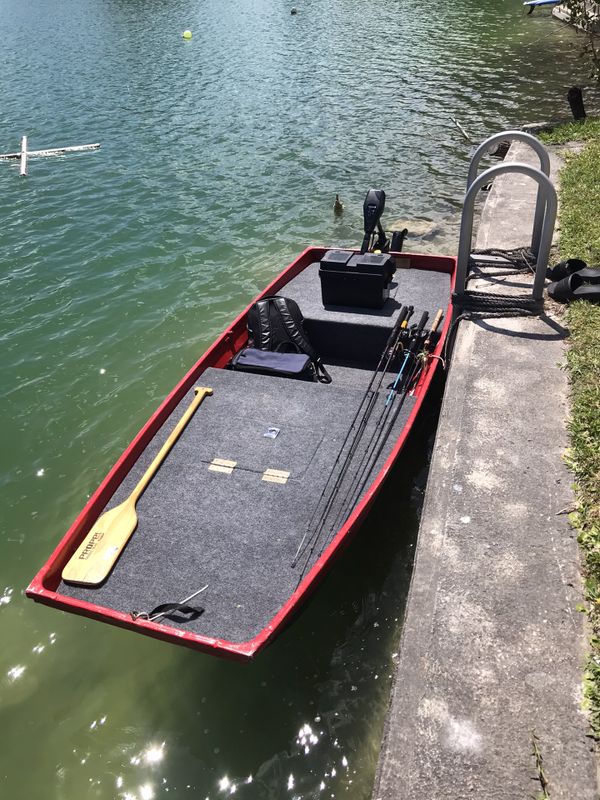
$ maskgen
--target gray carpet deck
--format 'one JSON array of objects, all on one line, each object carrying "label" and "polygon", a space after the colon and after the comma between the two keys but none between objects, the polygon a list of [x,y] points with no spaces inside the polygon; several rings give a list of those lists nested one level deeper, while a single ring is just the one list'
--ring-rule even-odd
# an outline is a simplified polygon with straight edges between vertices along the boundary
[{"label": "gray carpet deck", "polygon": [[[306,319],[307,331],[314,346],[324,359],[348,359],[348,342],[352,340],[353,358],[373,367],[402,305],[414,305],[413,322],[417,322],[423,312],[427,310],[431,322],[439,308],[446,309],[449,301],[450,289],[450,278],[448,274],[416,269],[397,269],[392,280],[389,298],[382,309],[362,309],[322,305],[318,263],[312,263],[282,290],[281,294],[296,301]],[[357,338],[357,329],[361,332]]]},{"label": "gray carpet deck", "polygon": [[[161,603],[179,601],[208,583],[208,589],[194,601],[205,608],[205,613],[195,620],[167,625],[234,642],[246,641],[258,634],[279,610],[368,487],[355,477],[369,443],[392,376],[386,376],[378,405],[323,528],[312,550],[308,545],[294,569],[290,564],[306,531],[318,529],[324,505],[319,503],[353,418],[369,382],[377,358],[400,306],[387,318],[375,313],[347,315],[354,319],[352,352],[342,359],[327,362],[334,380],[330,385],[209,368],[196,383],[215,390],[204,401],[137,503],[139,525],[105,584],[92,589],[60,583],[60,593],[124,612],[149,611]],[[191,391],[170,416],[106,507],[111,508],[126,499],[192,399]],[[410,274],[411,286],[423,281],[428,288],[402,300],[419,308],[423,292],[429,296],[427,307],[431,314],[448,303],[449,282],[443,274],[402,270],[401,279]],[[344,311],[331,311],[321,319],[329,340],[338,340],[339,349],[348,330]],[[371,477],[389,453],[416,400],[407,397]],[[285,484],[265,482],[261,477],[268,468],[291,473]],[[209,466],[215,458],[237,462],[231,474],[210,471]],[[313,308],[307,298],[298,299],[309,325]],[[319,294],[318,274],[312,271],[313,293]],[[272,426],[281,431],[275,439],[263,435]],[[368,331],[378,328],[382,336],[369,338]],[[311,285],[304,278],[301,294]]]}]

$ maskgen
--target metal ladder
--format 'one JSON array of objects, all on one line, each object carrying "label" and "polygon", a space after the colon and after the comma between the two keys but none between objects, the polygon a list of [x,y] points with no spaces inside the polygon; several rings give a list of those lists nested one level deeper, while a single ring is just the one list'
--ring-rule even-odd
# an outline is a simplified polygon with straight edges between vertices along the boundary
[{"label": "metal ladder", "polygon": [[[541,142],[533,136],[524,132],[511,130],[500,133],[488,138],[477,149],[472,157],[468,172],[467,191],[464,199],[459,238],[458,257],[455,292],[465,292],[471,257],[475,199],[481,188],[499,175],[512,173],[526,175],[537,182],[538,187],[531,243],[531,249],[536,258],[535,276],[532,291],[532,300],[541,301],[543,297],[544,282],[552,241],[557,209],[557,197],[555,189],[548,176],[550,171],[550,159],[547,151]],[[518,162],[503,163],[488,169],[476,177],[478,167],[482,157],[494,144],[506,139],[526,142],[531,146],[540,158],[540,169]],[[488,260],[496,265],[509,262],[496,258]]]}]

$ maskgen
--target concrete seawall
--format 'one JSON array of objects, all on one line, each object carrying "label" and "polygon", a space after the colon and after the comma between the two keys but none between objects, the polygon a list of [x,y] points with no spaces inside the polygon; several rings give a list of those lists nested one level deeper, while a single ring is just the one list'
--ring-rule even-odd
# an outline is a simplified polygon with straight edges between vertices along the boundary
[{"label": "concrete seawall", "polygon": [[[563,369],[566,329],[548,311],[539,318],[508,318],[461,322],[448,376],[420,528],[415,565],[373,798],[380,800],[456,800],[466,798],[513,800],[537,797],[543,788],[533,752],[536,737],[551,800],[596,800],[597,794],[595,765],[586,717],[581,709],[585,640],[584,616],[575,609],[582,598],[578,546],[566,514],[573,502],[571,477],[562,460],[567,443],[568,386]],[[480,248],[527,246],[530,242],[536,189],[531,179],[510,174],[496,179],[483,211],[476,245]],[[525,293],[531,284],[529,277],[500,275],[488,269],[470,288]],[[527,146],[513,143],[507,159],[535,164],[536,158]],[[553,178],[560,162],[553,157]]]}]

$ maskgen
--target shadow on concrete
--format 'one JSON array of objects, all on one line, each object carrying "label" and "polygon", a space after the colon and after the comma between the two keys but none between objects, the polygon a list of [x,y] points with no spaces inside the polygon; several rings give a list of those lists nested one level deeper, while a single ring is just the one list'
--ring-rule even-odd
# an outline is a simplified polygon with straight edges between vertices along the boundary
[{"label": "shadow on concrete", "polygon": [[566,339],[570,336],[570,331],[555,320],[544,313],[539,316],[539,320],[555,332],[553,333],[532,332],[518,331],[503,327],[497,323],[484,319],[472,320],[473,324],[487,331],[514,338],[528,340],[551,341],[558,341]]}]

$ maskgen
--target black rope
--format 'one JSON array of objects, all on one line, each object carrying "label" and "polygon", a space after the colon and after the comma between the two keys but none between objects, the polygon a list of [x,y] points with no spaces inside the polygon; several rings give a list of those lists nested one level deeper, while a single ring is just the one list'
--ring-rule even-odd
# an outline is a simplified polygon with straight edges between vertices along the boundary
[{"label": "black rope", "polygon": [[497,294],[492,295],[488,293],[474,290],[465,290],[461,292],[453,292],[452,299],[454,307],[460,309],[460,316],[472,315],[480,318],[486,316],[532,316],[537,315],[543,310],[543,299],[537,300],[530,296],[522,297],[513,295]]},{"label": "black rope", "polygon": [[[538,316],[543,310],[543,299],[537,300],[530,296],[520,296],[501,294],[496,294],[466,289],[452,293],[453,306],[459,312],[453,321],[447,336],[443,353],[443,362],[447,363],[448,355],[452,347],[458,325],[462,320],[533,316]],[[510,263],[505,272],[494,272],[494,277],[528,272],[535,273],[536,265],[536,258],[530,248],[517,248],[509,250],[493,248],[472,251],[470,260],[476,265],[476,255],[489,255],[505,259]]]},{"label": "black rope", "polygon": [[508,275],[520,272],[526,273],[527,272],[535,273],[537,259],[531,248],[518,248],[510,249],[488,248],[475,250],[471,251],[471,260],[477,262],[476,255],[487,255],[502,258],[510,262],[510,267],[506,265],[506,272],[494,273],[495,276],[502,275]]}]

